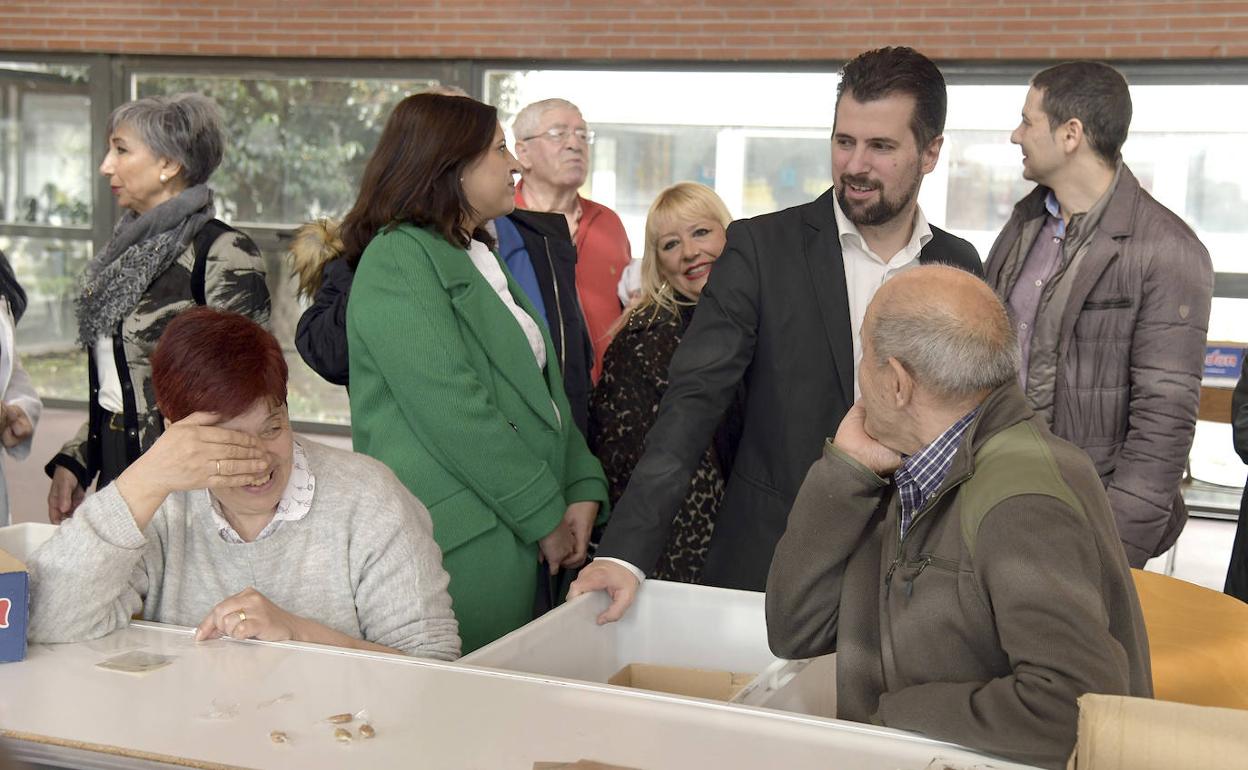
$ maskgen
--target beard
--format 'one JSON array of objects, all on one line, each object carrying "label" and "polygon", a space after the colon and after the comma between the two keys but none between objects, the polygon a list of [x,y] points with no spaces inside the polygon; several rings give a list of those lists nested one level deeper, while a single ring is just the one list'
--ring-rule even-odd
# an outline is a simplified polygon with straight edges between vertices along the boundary
[{"label": "beard", "polygon": [[[836,186],[836,195],[842,211],[851,222],[858,226],[880,226],[892,220],[904,211],[916,198],[923,175],[916,166],[914,177],[909,185],[895,196],[891,197],[881,184],[865,175],[855,176],[841,175],[840,184]],[[854,204],[848,201],[845,192],[846,186],[851,185],[879,190],[880,194],[876,202],[868,205]]]}]

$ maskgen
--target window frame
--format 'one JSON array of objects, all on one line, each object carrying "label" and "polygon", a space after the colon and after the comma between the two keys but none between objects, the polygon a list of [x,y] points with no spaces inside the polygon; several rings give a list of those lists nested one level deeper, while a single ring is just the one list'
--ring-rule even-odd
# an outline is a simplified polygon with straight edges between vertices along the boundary
[{"label": "window frame", "polygon": [[[115,64],[116,77],[122,88],[120,104],[132,98],[135,78],[139,76],[223,76],[283,79],[302,77],[314,78],[357,79],[435,80],[441,84],[457,86],[468,91],[464,83],[468,71],[463,62],[456,60],[423,60],[287,59],[235,58],[229,59],[174,57],[130,57],[117,57]],[[266,256],[267,265],[271,270],[281,258],[296,226],[239,221],[230,223],[247,232]],[[114,201],[110,201],[114,222],[121,213]]]},{"label": "window frame", "polygon": [[[107,143],[104,126],[111,109],[108,105],[111,98],[109,56],[100,54],[85,55],[65,54],[38,54],[27,52],[0,52],[0,61],[87,67],[87,94],[90,101],[91,143],[94,161],[96,149],[105,147]],[[110,235],[115,218],[109,218],[115,206],[107,182],[97,174],[91,183],[91,224],[87,226],[66,226],[0,222],[0,236],[41,238],[92,242],[93,251],[100,248]]]},{"label": "window frame", "polygon": [[[475,90],[468,91],[476,98],[483,98],[486,80],[491,72],[501,70],[599,71],[610,72],[716,72],[837,73],[845,61],[797,62],[775,61],[737,61],[733,62],[679,61],[650,62],[646,61],[531,60],[482,59],[470,61]],[[1201,60],[1167,61],[1134,60],[1109,62],[1134,85],[1248,85],[1248,60],[1205,59]],[[1037,71],[1060,62],[1053,60],[1028,60],[1004,62],[973,60],[944,60],[937,63],[948,85],[1025,85]],[[1215,272],[1214,298],[1248,299],[1248,269],[1243,273]]]},{"label": "window frame", "polygon": [[[459,87],[475,98],[482,98],[488,73],[498,70],[565,70],[667,72],[837,73],[842,61],[747,61],[725,62],[687,61],[628,61],[513,59],[380,59],[151,56],[25,52],[0,52],[0,61],[87,67],[87,92],[90,99],[92,166],[103,157],[107,143],[104,126],[112,109],[130,99],[136,75],[186,75],[287,78],[302,77],[404,79],[429,79]],[[1248,85],[1248,60],[1193,60],[1180,62],[1132,61],[1112,62],[1135,85]],[[105,245],[121,212],[104,178],[96,173],[91,188],[91,226],[59,226],[0,222],[0,236],[44,238],[91,242],[93,254]],[[1024,85],[1033,74],[1053,61],[990,62],[967,60],[951,60],[938,63],[949,85]],[[294,226],[239,222],[264,252],[271,268],[278,267]],[[1248,299],[1248,273],[1216,273],[1214,298]],[[295,421],[296,428],[346,434],[350,427],[326,423]],[[76,408],[86,404],[76,399],[47,399],[49,406]]]},{"label": "window frame", "polygon": [[[467,60],[295,59],[134,56],[106,54],[60,54],[33,52],[2,52],[0,60],[34,64],[87,67],[87,94],[90,100],[90,121],[91,165],[94,170],[107,150],[106,122],[113,109],[133,98],[136,76],[165,75],[283,78],[308,77],[419,80],[428,79],[474,92]],[[57,239],[90,243],[94,254],[105,246],[122,211],[111,194],[107,179],[93,172],[90,226],[63,226],[0,222],[0,236]],[[263,250],[269,271],[278,270],[295,224],[237,222]],[[291,420],[296,430],[345,435],[351,431],[348,425],[300,420]],[[44,403],[53,408],[84,408],[87,401],[74,398],[46,398]]]}]

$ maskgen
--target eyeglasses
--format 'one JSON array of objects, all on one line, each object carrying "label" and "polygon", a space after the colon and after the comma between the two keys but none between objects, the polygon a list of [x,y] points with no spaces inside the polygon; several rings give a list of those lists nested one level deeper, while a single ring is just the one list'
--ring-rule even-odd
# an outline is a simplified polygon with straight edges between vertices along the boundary
[{"label": "eyeglasses", "polygon": [[568,137],[571,134],[588,145],[593,145],[595,140],[595,132],[590,129],[570,129],[562,127],[555,127],[531,136],[522,138],[521,141],[527,141],[538,138],[546,138],[558,143],[564,142]]}]

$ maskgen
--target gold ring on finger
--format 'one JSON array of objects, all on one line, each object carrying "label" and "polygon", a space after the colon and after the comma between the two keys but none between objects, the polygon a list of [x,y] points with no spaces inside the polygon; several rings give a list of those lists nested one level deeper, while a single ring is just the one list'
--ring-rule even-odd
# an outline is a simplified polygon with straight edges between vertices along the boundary
[{"label": "gold ring on finger", "polygon": [[239,619],[239,623],[246,621],[247,617],[245,611],[239,610],[237,613]]},{"label": "gold ring on finger", "polygon": [[221,462],[219,459],[215,461],[216,465],[216,475],[220,476],[221,474]]}]

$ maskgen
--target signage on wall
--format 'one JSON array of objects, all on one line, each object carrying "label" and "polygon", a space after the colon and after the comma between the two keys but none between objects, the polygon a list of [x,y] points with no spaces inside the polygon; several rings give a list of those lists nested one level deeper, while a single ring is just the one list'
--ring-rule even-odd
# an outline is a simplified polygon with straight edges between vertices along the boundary
[{"label": "signage on wall", "polygon": [[1204,364],[1204,379],[1218,381],[1206,384],[1224,384],[1228,382],[1232,388],[1240,376],[1245,353],[1245,348],[1239,345],[1214,343],[1207,345]]}]

